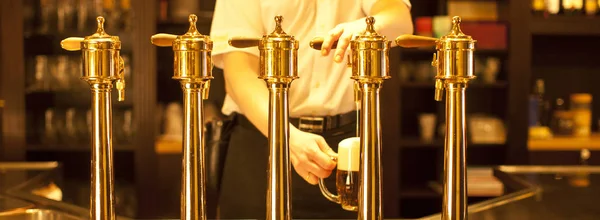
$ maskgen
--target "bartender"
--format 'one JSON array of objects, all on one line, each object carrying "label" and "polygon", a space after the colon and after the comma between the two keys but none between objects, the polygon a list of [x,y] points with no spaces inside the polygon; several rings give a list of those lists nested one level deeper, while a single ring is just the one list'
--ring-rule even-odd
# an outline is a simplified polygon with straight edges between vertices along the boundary
[{"label": "bartender", "polygon": [[[366,30],[365,16],[373,16],[375,20],[375,31],[389,38],[413,32],[409,0],[298,0],[294,1],[272,0],[217,0],[210,34],[215,43],[212,53],[214,65],[224,70],[226,93],[222,113],[232,116],[235,124],[232,129],[221,185],[219,203],[219,217],[225,219],[265,219],[268,160],[268,91],[264,81],[259,79],[259,50],[255,48],[235,48],[227,45],[227,39],[237,36],[261,37],[275,27],[274,16],[283,15],[282,29],[287,33],[294,36],[299,41],[298,58],[298,79],[294,80],[289,91],[290,139],[290,158],[295,172],[292,176],[292,218],[356,218],[356,213],[343,210],[337,205],[324,198],[316,185],[319,178],[326,178],[327,185],[335,186],[335,177],[328,178],[337,165],[330,157],[336,155],[337,145],[341,140],[356,135],[356,116],[351,69],[345,65],[351,37]],[[310,39],[319,36],[325,37],[321,51],[312,50],[309,46]],[[337,49],[332,50],[331,46],[338,39]]]}]

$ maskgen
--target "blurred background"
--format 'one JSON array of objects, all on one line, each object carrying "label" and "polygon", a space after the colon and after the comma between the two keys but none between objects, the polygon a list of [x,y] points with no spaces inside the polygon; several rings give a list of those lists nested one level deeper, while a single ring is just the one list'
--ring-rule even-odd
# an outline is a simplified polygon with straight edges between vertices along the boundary
[{"label": "blurred background", "polygon": [[[125,102],[113,101],[114,164],[118,214],[138,218],[177,218],[179,214],[181,155],[180,131],[169,129],[180,124],[182,95],[179,82],[171,79],[173,73],[172,48],[159,48],[150,44],[150,36],[157,33],[185,34],[189,25],[187,18],[191,12],[199,17],[197,25],[201,33],[209,34],[215,0],[1,0],[0,8],[0,97],[3,101],[0,159],[6,161],[60,161],[63,165],[63,201],[85,207],[89,206],[90,148],[90,87],[80,79],[81,54],[60,49],[60,40],[72,36],[85,37],[95,32],[97,15],[104,16],[106,33],[121,38],[127,86]],[[490,167],[503,164],[600,164],[600,159],[592,155],[600,148],[600,102],[594,102],[593,97],[600,95],[600,64],[597,54],[600,48],[600,0],[414,0],[412,10],[415,34],[438,37],[449,33],[452,16],[462,16],[462,31],[478,41],[475,54],[475,73],[478,78],[470,83],[467,90],[469,191],[469,202],[473,203],[503,195],[501,183],[492,176]],[[389,53],[393,79],[387,81],[382,92],[382,122],[384,133],[384,176],[386,217],[420,217],[440,212],[444,124],[444,103],[434,101],[434,70],[431,66],[433,49],[408,49],[395,48]],[[209,97],[205,104],[207,120],[218,119],[225,92],[222,71],[214,68]],[[217,191],[210,191],[208,205],[213,216]]]}]

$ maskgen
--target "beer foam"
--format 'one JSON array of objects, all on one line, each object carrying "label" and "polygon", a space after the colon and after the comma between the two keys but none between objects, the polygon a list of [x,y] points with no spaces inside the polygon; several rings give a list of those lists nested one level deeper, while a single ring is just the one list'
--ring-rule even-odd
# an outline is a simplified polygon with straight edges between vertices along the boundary
[{"label": "beer foam", "polygon": [[338,145],[338,161],[337,166],[338,170],[350,171],[354,171],[358,172],[360,163],[360,137],[352,137],[342,140]]}]

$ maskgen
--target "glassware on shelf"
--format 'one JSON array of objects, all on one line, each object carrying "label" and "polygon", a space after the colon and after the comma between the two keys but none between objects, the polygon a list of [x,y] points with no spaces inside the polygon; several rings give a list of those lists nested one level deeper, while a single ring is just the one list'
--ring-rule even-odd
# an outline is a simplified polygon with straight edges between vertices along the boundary
[{"label": "glassware on shelf", "polygon": [[168,11],[170,19],[172,19],[176,21],[187,21],[189,15],[192,14],[196,14],[200,12],[201,11],[200,6],[201,1],[193,0],[169,0],[168,3]]},{"label": "glassware on shelf", "polygon": [[496,82],[496,80],[500,67],[500,59],[493,57],[488,57],[486,60],[485,69],[483,69],[482,74],[482,79],[484,83],[492,83]]},{"label": "glassware on shelf", "polygon": [[54,108],[47,108],[44,114],[44,126],[42,142],[44,144],[54,144],[59,143],[60,139],[61,128],[60,124],[62,124],[59,116]]},{"label": "glassware on shelf", "polygon": [[71,142],[77,142],[78,138],[77,129],[76,130],[75,120],[76,112],[74,108],[69,108],[66,110],[65,117],[65,133],[64,140],[67,140]]},{"label": "glassware on shelf", "polygon": [[125,141],[130,141],[133,135],[133,123],[132,110],[128,109],[124,111],[124,118],[122,126],[123,126],[123,129],[122,129]]},{"label": "glassware on shelf", "polygon": [[105,16],[106,22],[109,23],[114,24],[119,24],[121,20],[121,12],[117,4],[117,0],[103,0],[102,3],[102,7],[103,13]]},{"label": "glassware on shelf", "polygon": [[133,87],[134,82],[133,81],[131,78],[131,64],[130,57],[127,55],[122,55],[122,57],[124,61],[124,74],[125,82],[127,82],[127,86],[125,89],[126,96],[129,95],[129,94]]},{"label": "glassware on shelf", "polygon": [[27,89],[28,92],[41,91],[45,91],[50,90],[50,81],[51,76],[49,74],[50,64],[48,57],[44,55],[39,55],[34,57],[34,66],[35,66],[33,75],[33,79],[28,88]]},{"label": "glassware on shelf", "polygon": [[90,9],[88,0],[78,0],[77,5],[77,30],[81,32],[86,30],[88,26]]},{"label": "glassware on shelf", "polygon": [[120,0],[120,11],[121,24],[121,28],[125,31],[127,31],[131,29],[131,23],[130,19],[131,13],[131,0]]},{"label": "glassware on shelf", "polygon": [[41,34],[45,34],[51,31],[52,30],[56,30],[57,18],[57,0],[40,0],[40,20],[39,31]]},{"label": "glassware on shelf", "polygon": [[126,143],[130,142],[133,134],[133,123],[132,110],[130,109],[126,109],[124,110],[115,110],[115,115],[114,120],[115,124],[114,129],[114,135],[116,140],[121,143]]},{"label": "glassware on shelf", "polygon": [[65,31],[74,29],[76,26],[76,15],[75,0],[58,0],[57,9],[57,31],[60,33],[64,33]]},{"label": "glassware on shelf", "polygon": [[23,19],[24,21],[23,26],[24,36],[30,36],[35,30],[34,31],[35,24],[36,10],[33,3],[34,0],[25,0],[23,6]]},{"label": "glassware on shelf", "polygon": [[89,140],[91,138],[92,132],[92,113],[91,109],[88,109],[86,112],[86,128],[87,134],[86,136]]},{"label": "glassware on shelf", "polygon": [[68,90],[71,84],[71,79],[69,71],[70,71],[69,64],[69,57],[65,55],[61,55],[56,57],[56,62],[54,67],[55,67],[51,73],[56,81],[56,82],[57,83],[53,84],[55,89],[61,91]]},{"label": "glassware on shelf", "polygon": [[86,92],[89,87],[84,81],[80,80],[81,75],[82,71],[82,66],[81,59],[80,59],[76,57],[71,57],[69,60],[69,68],[67,72],[68,72],[69,82],[70,80],[69,86],[71,90],[80,91],[85,90]]}]

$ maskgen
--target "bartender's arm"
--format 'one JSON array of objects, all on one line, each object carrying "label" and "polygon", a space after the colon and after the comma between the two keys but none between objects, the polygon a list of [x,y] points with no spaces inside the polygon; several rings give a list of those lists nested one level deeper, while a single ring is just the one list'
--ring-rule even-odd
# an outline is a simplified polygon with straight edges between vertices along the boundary
[{"label": "bartender's arm", "polygon": [[[367,16],[373,16],[375,20],[374,29],[379,35],[386,36],[389,40],[393,40],[394,38],[403,34],[412,34],[413,30],[413,25],[410,10],[411,5],[409,0],[363,0],[363,9],[368,12]],[[324,36],[324,40],[321,51],[322,55],[326,56],[330,53],[333,42],[338,41],[334,54],[334,61],[338,63],[342,61],[347,48],[353,35],[364,31],[366,27],[366,20],[363,18],[357,20],[340,24],[330,31],[327,36]]]}]

